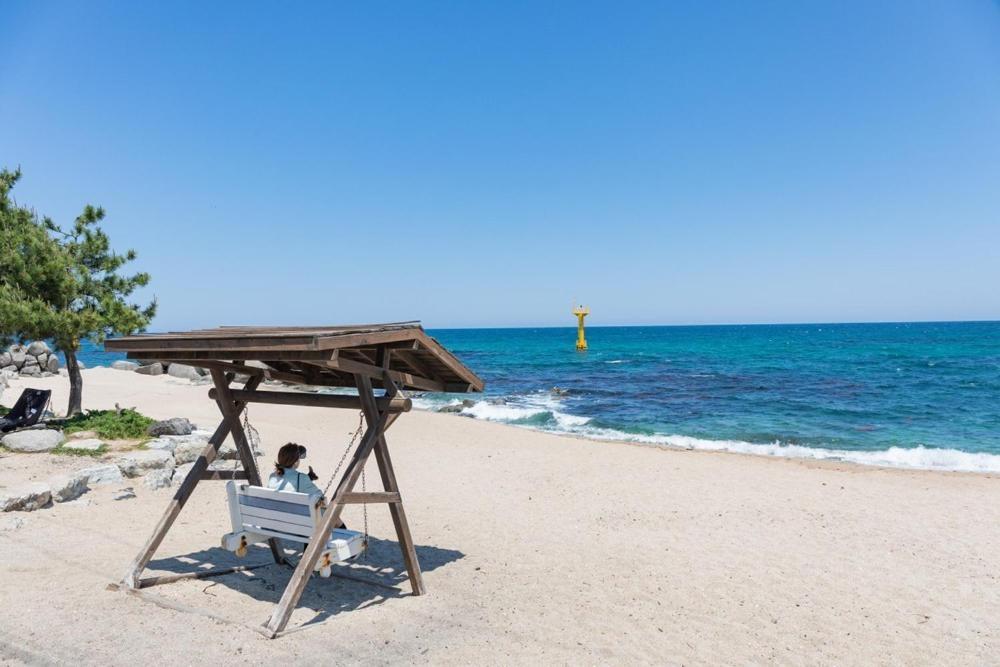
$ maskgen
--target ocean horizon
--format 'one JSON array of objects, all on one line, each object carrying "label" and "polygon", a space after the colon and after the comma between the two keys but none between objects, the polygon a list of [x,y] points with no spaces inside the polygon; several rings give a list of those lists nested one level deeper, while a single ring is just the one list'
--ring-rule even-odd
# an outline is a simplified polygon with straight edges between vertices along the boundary
[{"label": "ocean horizon", "polygon": [[[1000,473],[1000,322],[947,322],[622,326],[587,327],[589,351],[575,351],[575,327],[427,329],[487,382],[483,395],[418,394],[415,403],[422,409],[461,408],[461,416],[599,440],[910,468]],[[87,344],[80,357],[89,366],[105,366],[124,356]]]}]

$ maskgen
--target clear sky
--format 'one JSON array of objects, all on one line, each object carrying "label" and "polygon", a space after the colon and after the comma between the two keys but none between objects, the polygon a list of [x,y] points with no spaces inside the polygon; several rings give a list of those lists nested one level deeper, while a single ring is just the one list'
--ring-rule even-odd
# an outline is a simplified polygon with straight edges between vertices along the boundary
[{"label": "clear sky", "polygon": [[88,201],[108,209],[105,227],[118,247],[135,247],[162,307],[153,329],[226,324],[328,323],[422,319],[428,327],[572,324],[571,301],[589,304],[596,324],[791,322],[1000,318],[1000,7],[994,2],[589,2],[319,3],[313,10],[284,3],[68,3],[3,1],[0,5],[0,165],[24,169],[16,198],[67,224]]}]

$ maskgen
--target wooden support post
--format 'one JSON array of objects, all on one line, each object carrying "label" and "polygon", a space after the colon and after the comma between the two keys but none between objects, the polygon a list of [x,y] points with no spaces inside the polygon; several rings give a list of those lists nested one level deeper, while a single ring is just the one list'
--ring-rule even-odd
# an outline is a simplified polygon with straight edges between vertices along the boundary
[{"label": "wooden support post", "polygon": [[[214,381],[218,405],[223,415],[231,420],[230,429],[243,466],[243,470],[249,483],[254,486],[262,486],[262,482],[253,452],[239,419],[240,414],[245,407],[233,399],[229,383],[223,371],[215,368],[210,371]],[[285,561],[280,547],[276,538],[269,538],[268,543],[275,562],[280,564]]]},{"label": "wooden support post", "polygon": [[[151,535],[130,565],[121,583],[129,589],[139,589],[141,575],[172,525],[210,464],[216,458],[219,448],[229,433],[233,422],[238,422],[239,413],[244,409],[245,404],[237,404],[235,413],[228,415],[224,414],[224,418],[211,437],[207,445],[180,486],[164,512]],[[249,390],[255,389],[260,382],[261,378],[252,378],[246,385]]]},{"label": "wooden support post", "polygon": [[[337,525],[345,505],[343,501],[346,494],[352,491],[374,446],[385,427],[389,413],[382,413],[379,418],[369,424],[348,467],[345,471],[326,510],[316,525],[306,549],[270,618],[263,630],[267,636],[274,637],[284,629],[324,548],[329,540],[333,526]],[[370,384],[367,384],[369,395],[374,400]]]},{"label": "wooden support post", "polygon": [[[419,563],[401,499],[398,503],[391,503],[389,507],[401,552],[414,596],[426,593]],[[374,451],[385,492],[400,493],[383,431],[376,443]],[[361,375],[355,375],[359,388],[359,395],[362,399],[366,420],[371,424],[379,415],[374,399],[369,378]],[[387,371],[383,377],[388,397],[394,397],[398,390]],[[365,385],[365,390],[360,389]]]}]

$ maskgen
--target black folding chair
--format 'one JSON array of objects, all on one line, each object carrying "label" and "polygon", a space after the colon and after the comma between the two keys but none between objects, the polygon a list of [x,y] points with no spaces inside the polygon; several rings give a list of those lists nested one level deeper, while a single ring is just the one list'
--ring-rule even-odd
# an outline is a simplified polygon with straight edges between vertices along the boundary
[{"label": "black folding chair", "polygon": [[51,391],[26,388],[8,414],[0,418],[0,432],[7,432],[36,425],[44,414],[51,397]]}]

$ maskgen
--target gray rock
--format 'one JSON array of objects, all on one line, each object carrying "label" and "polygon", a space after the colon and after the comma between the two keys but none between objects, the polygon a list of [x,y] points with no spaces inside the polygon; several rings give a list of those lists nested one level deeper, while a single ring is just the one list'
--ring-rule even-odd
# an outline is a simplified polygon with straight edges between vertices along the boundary
[{"label": "gray rock", "polygon": [[197,380],[201,378],[201,375],[195,367],[186,365],[184,364],[172,363],[167,370],[167,374],[173,377],[191,380]]},{"label": "gray rock", "polygon": [[145,477],[143,481],[144,486],[152,490],[157,490],[171,486],[171,481],[174,475],[174,468],[165,468],[163,469],[155,470],[148,473]]},{"label": "gray rock", "polygon": [[83,361],[78,360],[77,363],[78,366],[80,370],[87,368],[87,367]]},{"label": "gray rock", "polygon": [[134,499],[136,496],[132,487],[125,487],[127,488],[120,489],[114,492],[112,496],[113,500],[119,500]]},{"label": "gray rock", "polygon": [[161,468],[174,468],[175,461],[170,452],[158,450],[137,450],[125,454],[117,459],[116,463],[126,477],[135,477],[146,471]]},{"label": "gray rock", "polygon": [[133,371],[139,368],[139,366],[136,362],[123,360],[115,360],[110,365],[111,369],[120,370]]},{"label": "gray rock", "polygon": [[87,480],[88,486],[107,485],[121,483],[124,479],[121,470],[117,465],[105,464],[80,470],[78,474],[84,476]]},{"label": "gray rock", "polygon": [[175,417],[165,420],[158,421],[150,425],[147,429],[147,433],[151,436],[176,435],[181,436],[191,434],[196,427],[186,418]]},{"label": "gray rock", "polygon": [[51,499],[50,487],[46,484],[34,482],[25,484],[8,489],[0,491],[0,511],[6,512],[11,511],[34,511],[48,504]]},{"label": "gray rock", "polygon": [[64,368],[59,368],[58,372],[61,377],[68,377],[68,370]]},{"label": "gray rock", "polygon": [[71,434],[68,437],[69,440],[80,439],[93,439],[99,437],[96,431],[89,430],[87,431],[78,431]]},{"label": "gray rock", "polygon": [[75,439],[71,438],[62,445],[63,449],[66,449],[82,451],[97,451],[106,444],[100,440],[95,438]]},{"label": "gray rock", "polygon": [[16,375],[17,373],[17,366],[12,364],[10,365],[4,366],[0,368],[0,372],[4,372],[5,376]]},{"label": "gray rock", "polygon": [[455,404],[453,405],[447,405],[442,407],[437,410],[440,413],[460,413],[464,409],[463,405],[459,404]]},{"label": "gray rock", "polygon": [[194,463],[187,463],[183,465],[180,465],[176,468],[171,482],[171,486],[176,486],[182,483],[190,472],[194,465]]},{"label": "gray rock", "polygon": [[154,362],[147,365],[142,365],[138,368],[135,369],[135,372],[140,374],[154,376],[162,375],[164,372],[163,366],[158,362]]},{"label": "gray rock", "polygon": [[28,355],[38,356],[42,354],[49,354],[50,349],[46,342],[41,340],[32,342],[28,345],[26,351]]},{"label": "gray rock", "polygon": [[42,353],[34,357],[37,363],[41,368],[45,368],[49,357],[48,353]]},{"label": "gray rock", "polygon": [[7,351],[2,351],[4,352],[0,352],[0,368],[4,368],[12,364],[12,358],[11,353]]},{"label": "gray rock", "polygon": [[48,358],[47,362],[45,366],[46,370],[51,373],[57,373],[60,369],[61,364],[57,355],[55,354],[50,354]]},{"label": "gray rock", "polygon": [[74,476],[61,475],[53,478],[49,481],[52,498],[55,502],[64,502],[76,499],[88,490],[88,476],[77,472]]},{"label": "gray rock", "polygon": [[0,439],[0,443],[12,451],[33,453],[38,452],[48,452],[57,447],[64,442],[64,437],[61,431],[50,429],[31,429],[9,434]]},{"label": "gray rock", "polygon": [[26,358],[26,354],[24,350],[18,349],[12,349],[10,352],[12,361],[11,362],[15,367],[20,368],[25,364]]},{"label": "gray rock", "polygon": [[173,452],[177,464],[183,464],[190,463],[196,460],[207,445],[207,439],[203,440],[190,440],[182,442],[178,442]]},{"label": "gray rock", "polygon": [[145,447],[149,450],[167,451],[173,454],[177,447],[178,443],[175,439],[165,436],[146,442]]},{"label": "gray rock", "polygon": [[37,363],[33,364],[26,364],[20,370],[21,375],[32,377],[36,377],[41,376],[41,370]]}]

